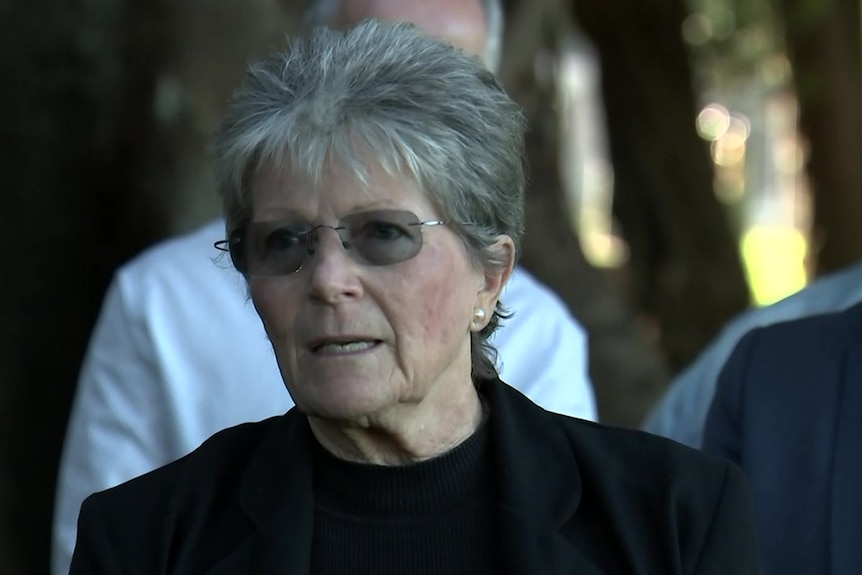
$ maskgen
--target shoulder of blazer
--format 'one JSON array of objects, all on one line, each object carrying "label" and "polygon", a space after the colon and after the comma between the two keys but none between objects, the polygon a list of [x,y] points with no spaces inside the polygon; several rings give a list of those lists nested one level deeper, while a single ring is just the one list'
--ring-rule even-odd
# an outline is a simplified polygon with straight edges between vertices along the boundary
[{"label": "shoulder of blazer", "polygon": [[[777,346],[787,350],[801,346],[805,349],[820,348],[836,351],[840,349],[842,344],[850,344],[862,341],[862,303],[844,310],[805,317],[759,328],[758,348]],[[805,358],[810,359],[810,354],[805,354]]]},{"label": "shoulder of blazer", "polygon": [[[750,516],[743,472],[726,462],[670,440],[636,430],[621,429],[548,412],[515,391],[492,385],[485,389],[498,400],[492,406],[501,416],[498,457],[506,457],[499,475],[505,507],[530,525],[539,525],[556,534],[545,541],[567,541],[563,547],[547,547],[559,551],[564,548],[609,572],[632,572],[691,573],[701,560],[719,565],[714,547],[732,539],[731,532],[736,533],[748,551]],[[512,544],[523,539],[524,529],[518,537],[508,537]],[[593,573],[579,560],[579,571]],[[549,555],[561,561],[565,553]],[[752,572],[715,570],[698,572]]]},{"label": "shoulder of blazer", "polygon": [[669,478],[681,481],[689,480],[694,481],[707,480],[711,477],[720,482],[724,473],[725,463],[714,457],[669,439],[657,436],[643,431],[614,427],[553,414],[569,440],[574,456],[583,475],[631,475],[640,485],[654,479],[658,484],[667,483]]},{"label": "shoulder of blazer", "polygon": [[207,493],[227,485],[236,486],[248,464],[268,437],[272,435],[289,415],[283,415],[256,422],[237,425],[218,432],[209,438],[193,451],[177,460],[124,483],[94,495],[108,508],[115,506],[119,509],[136,502],[154,502],[170,500],[190,501],[206,497]]},{"label": "shoulder of blazer", "polygon": [[[722,460],[671,440],[641,431],[614,427],[550,412],[534,404],[517,390],[503,384],[495,394],[505,403],[506,415],[519,428],[514,436],[518,442],[525,436],[530,445],[543,444],[542,455],[531,455],[529,461],[546,469],[560,469],[563,461],[569,459],[575,463],[574,471],[582,483],[585,498],[590,491],[622,494],[626,493],[633,497],[641,497],[647,494],[661,494],[678,493],[680,489],[690,492],[692,497],[712,496],[721,491],[728,465]],[[525,453],[529,447],[525,446],[518,453]]]}]

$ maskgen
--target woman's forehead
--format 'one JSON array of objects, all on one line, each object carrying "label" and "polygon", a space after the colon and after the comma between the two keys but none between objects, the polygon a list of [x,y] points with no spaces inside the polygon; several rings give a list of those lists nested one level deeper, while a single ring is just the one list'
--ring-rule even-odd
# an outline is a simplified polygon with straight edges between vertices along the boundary
[{"label": "woman's forehead", "polygon": [[263,158],[254,172],[253,182],[264,178],[269,185],[277,182],[308,188],[324,187],[335,181],[342,183],[351,183],[353,187],[370,187],[400,182],[417,184],[419,180],[411,171],[395,149],[374,150],[372,146],[351,142],[348,149],[328,150],[312,161],[308,158],[298,158],[290,153],[283,156]]},{"label": "woman's forehead", "polygon": [[421,210],[430,208],[430,200],[415,178],[405,173],[393,173],[378,162],[363,162],[361,173],[345,162],[329,161],[322,166],[319,174],[311,174],[294,168],[286,162],[264,162],[251,181],[252,204],[255,215],[284,213],[313,215],[326,209],[336,210],[342,215],[359,210],[400,208],[404,209]]}]

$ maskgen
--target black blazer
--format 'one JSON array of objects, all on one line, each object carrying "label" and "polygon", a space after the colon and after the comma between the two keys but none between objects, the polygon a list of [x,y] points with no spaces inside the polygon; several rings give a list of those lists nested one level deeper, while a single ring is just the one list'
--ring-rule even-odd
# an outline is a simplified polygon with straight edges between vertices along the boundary
[{"label": "black blazer", "polygon": [[770,575],[855,575],[862,572],[862,304],[843,312],[811,317],[754,330],[741,340],[720,375],[704,434],[704,449],[740,464],[749,476],[764,572]]},{"label": "black blazer", "polygon": [[[759,573],[747,488],[738,468],[663,439],[640,432],[614,429],[544,411],[501,381],[485,381],[481,390],[489,405],[498,480],[501,539],[499,549],[510,574],[752,575]],[[90,497],[82,505],[71,575],[150,574],[308,574],[313,520],[312,465],[313,438],[305,416],[294,409],[286,415],[221,431],[183,459],[122,485]]]}]

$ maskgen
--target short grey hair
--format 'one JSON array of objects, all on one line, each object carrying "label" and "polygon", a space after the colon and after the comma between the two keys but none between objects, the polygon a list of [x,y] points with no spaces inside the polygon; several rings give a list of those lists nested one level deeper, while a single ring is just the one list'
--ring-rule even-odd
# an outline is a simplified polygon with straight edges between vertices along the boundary
[{"label": "short grey hair", "polygon": [[[504,11],[500,0],[477,0],[481,5],[485,21],[486,33],[486,40],[483,58],[485,64],[494,74],[499,73],[504,35]],[[306,33],[315,28],[330,25],[336,18],[345,0],[306,0],[300,19],[300,29]]]},{"label": "short grey hair", "polygon": [[[422,34],[412,25],[367,21],[346,32],[319,27],[308,36],[290,40],[286,49],[250,66],[243,82],[230,101],[223,122],[215,138],[216,182],[223,199],[228,234],[243,227],[252,217],[251,182],[264,163],[276,167],[288,166],[293,173],[317,183],[328,160],[343,163],[364,181],[367,163],[361,153],[370,151],[390,174],[406,174],[415,179],[440,213],[461,238],[476,266],[487,271],[499,270],[507,261],[492,248],[501,234],[511,237],[518,253],[523,224],[525,122],[521,111],[478,59]],[[495,352],[487,340],[505,316],[499,305],[488,326],[473,338],[473,367],[476,377],[491,377]]]}]

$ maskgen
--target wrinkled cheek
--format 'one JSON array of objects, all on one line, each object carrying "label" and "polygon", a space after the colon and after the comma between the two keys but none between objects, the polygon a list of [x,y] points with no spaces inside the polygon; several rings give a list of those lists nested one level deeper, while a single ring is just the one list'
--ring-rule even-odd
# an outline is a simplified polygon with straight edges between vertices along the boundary
[{"label": "wrinkled cheek", "polygon": [[250,278],[249,283],[249,290],[253,304],[262,321],[263,325],[274,351],[279,368],[285,378],[294,376],[296,371],[295,328],[295,321],[297,314],[297,308],[295,294],[278,279],[260,278]]},{"label": "wrinkled cheek", "polygon": [[249,278],[249,290],[254,307],[262,321],[269,338],[274,342],[283,340],[286,334],[290,333],[294,314],[291,308],[289,293],[276,281],[266,278]]},{"label": "wrinkled cheek", "polygon": [[421,317],[425,319],[424,324],[427,338],[442,342],[451,342],[453,338],[461,337],[467,326],[467,317],[464,310],[470,305],[464,301],[464,294],[453,288],[453,282],[447,281],[428,283],[423,291],[420,310]]}]

